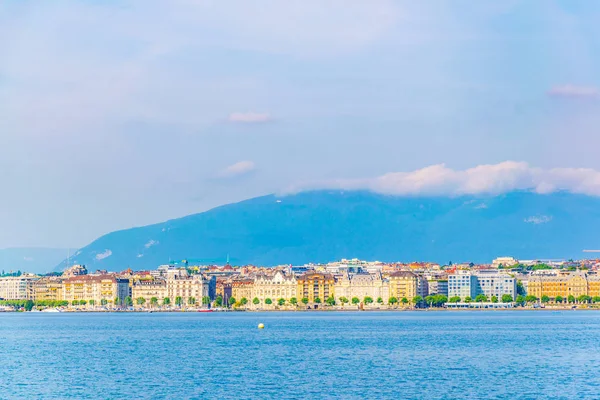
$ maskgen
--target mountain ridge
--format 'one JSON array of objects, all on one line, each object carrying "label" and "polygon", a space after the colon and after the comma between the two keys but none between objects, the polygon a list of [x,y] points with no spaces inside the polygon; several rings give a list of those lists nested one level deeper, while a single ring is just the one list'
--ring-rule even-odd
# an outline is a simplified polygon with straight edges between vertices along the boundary
[{"label": "mountain ridge", "polygon": [[[579,258],[584,247],[597,247],[598,235],[594,229],[600,221],[600,198],[563,192],[544,194],[528,192],[513,192],[496,196],[459,196],[455,197],[425,196],[400,197],[361,191],[342,191],[320,190],[282,196],[272,194],[216,207],[204,212],[145,226],[117,231],[104,235],[78,251],[70,261],[87,264],[90,269],[122,270],[127,268],[150,269],[173,260],[196,259],[224,263],[229,253],[232,263],[269,265],[323,262],[352,257],[385,261],[402,261],[425,260],[440,262],[457,261],[489,262],[498,255],[510,255],[520,258]],[[67,267],[64,260],[57,268]]]}]

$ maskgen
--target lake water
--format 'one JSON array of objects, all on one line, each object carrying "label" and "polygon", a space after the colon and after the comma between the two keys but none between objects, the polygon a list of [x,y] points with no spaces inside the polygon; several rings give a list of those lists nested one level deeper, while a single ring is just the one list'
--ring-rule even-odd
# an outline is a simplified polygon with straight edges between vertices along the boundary
[{"label": "lake water", "polygon": [[[495,398],[499,399],[600,398],[600,312],[481,311],[477,312],[381,312],[195,313],[124,313],[94,314],[0,313],[0,399],[206,399],[311,399],[315,398],[370,399],[472,399]],[[260,321],[267,327],[263,330],[256,329]]]}]

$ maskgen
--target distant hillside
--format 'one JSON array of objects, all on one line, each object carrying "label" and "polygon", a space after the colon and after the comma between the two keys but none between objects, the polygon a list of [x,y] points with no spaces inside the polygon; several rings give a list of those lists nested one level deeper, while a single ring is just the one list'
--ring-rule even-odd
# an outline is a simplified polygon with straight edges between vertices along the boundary
[{"label": "distant hillside", "polygon": [[7,249],[0,249],[0,272],[3,271],[7,272],[20,270],[24,272],[41,273],[51,272],[55,267],[59,263],[65,258],[68,252],[67,249],[43,248],[9,248]]},{"label": "distant hillside", "polygon": [[[497,256],[508,255],[524,259],[539,258],[581,258],[583,248],[600,248],[600,198],[562,193],[543,195],[526,192],[516,192],[494,197],[396,197],[363,192],[315,191],[280,197],[270,195],[220,207],[201,213],[153,225],[110,233],[81,249],[71,260],[88,265],[89,269],[121,270],[126,268],[147,269],[177,259],[203,259],[224,262],[228,253],[236,264],[272,265],[290,263],[322,262],[353,257],[371,260],[394,261],[428,260],[440,262],[457,261],[489,262]],[[66,267],[64,261],[58,268]]]}]

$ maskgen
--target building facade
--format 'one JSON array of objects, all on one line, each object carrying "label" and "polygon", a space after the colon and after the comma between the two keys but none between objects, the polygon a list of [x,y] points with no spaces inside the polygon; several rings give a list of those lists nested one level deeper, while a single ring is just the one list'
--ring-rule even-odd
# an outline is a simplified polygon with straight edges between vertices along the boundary
[{"label": "building facade", "polygon": [[387,279],[384,279],[380,271],[372,274],[366,273],[360,273],[356,274],[346,273],[336,280],[334,289],[336,302],[341,303],[340,299],[343,298],[350,300],[356,297],[363,303],[365,297],[369,297],[375,301],[380,297],[385,305],[388,303],[389,296],[389,283]]},{"label": "building facade", "polygon": [[129,280],[118,278],[110,274],[103,274],[101,275],[83,275],[70,277],[64,280],[63,285],[63,299],[72,304],[75,300],[79,301],[84,300],[87,302],[93,301],[95,305],[108,304],[121,305],[126,297],[130,296],[129,287]]},{"label": "building facade", "polygon": [[265,306],[265,301],[268,297],[274,303],[279,299],[283,299],[287,302],[294,297],[299,302],[300,300],[297,295],[298,285],[296,277],[290,273],[285,273],[282,271],[277,271],[274,275],[270,276],[261,274],[254,279],[252,296],[250,299],[258,298],[260,304],[252,306],[259,307]]},{"label": "building facade", "polygon": [[37,302],[40,301],[58,301],[63,300],[63,282],[64,278],[60,277],[52,276],[47,277],[43,277],[33,282],[32,286],[33,294],[33,300]]},{"label": "building facade", "polygon": [[500,273],[496,270],[482,270],[478,271],[462,270],[458,270],[448,276],[448,298],[459,297],[464,301],[469,296],[473,301],[478,295],[483,294],[490,300],[494,296],[500,301],[503,295],[509,295],[515,300],[517,293],[517,283],[515,278],[507,274]]},{"label": "building facade", "polygon": [[33,283],[40,278],[33,276],[24,275],[16,277],[14,276],[2,277],[0,279],[0,299],[11,300],[33,300]]},{"label": "building facade", "polygon": [[297,278],[297,295],[300,301],[304,298],[308,299],[308,303],[316,303],[318,298],[322,303],[329,297],[334,295],[335,280],[333,275],[324,273],[313,272],[309,272],[301,275]]},{"label": "building facade", "polygon": [[389,297],[394,297],[399,301],[404,298],[410,301],[419,294],[419,277],[414,273],[410,271],[405,271],[401,270],[388,274],[389,286]]}]

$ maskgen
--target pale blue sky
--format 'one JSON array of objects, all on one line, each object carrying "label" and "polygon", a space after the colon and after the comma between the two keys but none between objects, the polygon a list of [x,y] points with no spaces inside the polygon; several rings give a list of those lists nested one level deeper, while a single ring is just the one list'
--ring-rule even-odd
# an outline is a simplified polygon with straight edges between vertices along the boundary
[{"label": "pale blue sky", "polygon": [[[295,187],[383,187],[379,184],[360,183],[388,173],[412,171],[440,163],[455,171],[514,159],[537,169],[532,187],[550,184],[596,194],[600,176],[589,170],[573,184],[571,170],[548,174],[551,168],[586,168],[600,170],[600,123],[600,3],[586,0],[424,1],[266,1],[34,1],[1,1],[0,7],[0,246],[83,246],[103,233],[202,211],[212,206]],[[393,193],[405,193],[395,175]],[[513,187],[525,186],[521,174]]]}]

